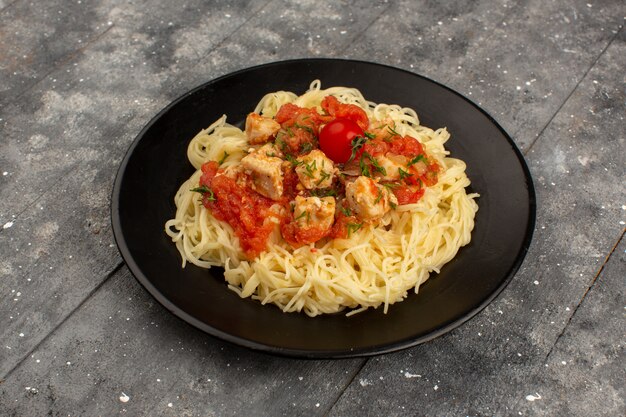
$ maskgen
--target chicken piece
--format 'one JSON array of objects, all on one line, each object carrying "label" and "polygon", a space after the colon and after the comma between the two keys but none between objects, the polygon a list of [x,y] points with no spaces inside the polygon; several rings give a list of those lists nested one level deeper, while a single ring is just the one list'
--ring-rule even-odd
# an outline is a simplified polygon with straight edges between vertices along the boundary
[{"label": "chicken piece", "polygon": [[245,185],[245,176],[241,174],[245,171],[241,165],[231,165],[222,170],[218,171],[215,176],[216,177],[223,175],[227,177],[236,181],[240,185]]},{"label": "chicken piece", "polygon": [[255,150],[253,149],[255,148],[251,148],[253,152],[256,152],[260,154],[264,155],[268,157],[274,157],[283,158],[283,154],[281,150],[273,143],[266,143],[266,144]]},{"label": "chicken piece", "polygon": [[408,158],[402,155],[397,155],[389,152],[387,155],[376,156],[375,158],[379,166],[383,168],[385,173],[383,174],[379,171],[375,171],[375,176],[384,181],[394,181],[401,178],[401,170],[408,174],[408,169],[406,165],[408,162]]},{"label": "chicken piece", "polygon": [[374,180],[365,176],[360,176],[354,182],[346,184],[346,199],[350,208],[354,211],[358,218],[365,221],[371,221],[379,219],[385,215],[390,210],[392,205],[397,205],[397,198],[383,186],[379,184]]},{"label": "chicken piece", "polygon": [[253,145],[266,143],[279,131],[281,127],[279,123],[272,119],[265,117],[253,112],[247,116],[245,130],[249,143]]},{"label": "chicken piece", "polygon": [[312,234],[319,236],[314,241],[328,234],[333,224],[336,204],[334,197],[309,197],[295,196],[294,218],[300,235],[305,231],[314,231]]},{"label": "chicken piece", "polygon": [[295,169],[301,183],[307,189],[326,188],[331,186],[333,180],[334,164],[322,151],[316,149],[307,154],[297,158],[298,164]]},{"label": "chicken piece", "polygon": [[253,152],[246,156],[241,161],[241,165],[243,166],[244,172],[251,180],[251,187],[260,194],[273,200],[279,200],[283,193],[283,176],[281,167],[283,160],[276,157],[271,157],[259,152]]}]

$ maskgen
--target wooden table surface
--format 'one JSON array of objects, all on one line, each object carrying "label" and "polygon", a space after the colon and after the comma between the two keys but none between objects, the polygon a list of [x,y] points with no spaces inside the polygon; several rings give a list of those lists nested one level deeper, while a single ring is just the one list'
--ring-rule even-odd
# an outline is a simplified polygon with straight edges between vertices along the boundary
[{"label": "wooden table surface", "polygon": [[[625,306],[626,132],[624,1],[562,0],[485,0],[461,2],[411,1],[184,1],[53,0],[42,2],[0,0],[0,414],[12,416],[74,415],[269,416],[414,416],[518,415],[549,416],[622,416],[626,414]],[[145,291],[130,274],[115,245],[110,223],[110,195],[118,166],[138,132],[163,106],[193,87],[230,72],[262,63],[305,57],[339,57],[383,63],[421,74],[447,85],[479,104],[507,130],[524,154],[534,178],[538,202],[536,229],[529,253],[517,275],[495,301],[466,324],[430,342],[392,354],[345,360],[291,360],[248,350],[208,336],[174,317]]]}]

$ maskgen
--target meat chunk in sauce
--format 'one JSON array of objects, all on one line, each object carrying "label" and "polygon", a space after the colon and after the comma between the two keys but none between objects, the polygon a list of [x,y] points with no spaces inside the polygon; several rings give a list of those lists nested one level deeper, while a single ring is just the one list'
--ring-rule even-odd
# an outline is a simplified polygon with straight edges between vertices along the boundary
[{"label": "meat chunk in sauce", "polygon": [[307,154],[297,158],[298,164],[295,169],[301,183],[307,189],[326,188],[331,186],[333,179],[334,164],[321,150],[314,150]]},{"label": "meat chunk in sauce", "polygon": [[279,131],[281,127],[279,123],[272,119],[260,115],[256,113],[250,113],[246,119],[245,131],[248,138],[249,143],[253,145],[266,143]]},{"label": "meat chunk in sauce", "polygon": [[260,194],[273,200],[279,200],[283,193],[283,176],[281,167],[283,160],[277,157],[272,157],[260,152],[252,152],[241,160],[244,172],[251,180],[251,187]]},{"label": "meat chunk in sauce", "polygon": [[384,187],[371,178],[364,176],[360,176],[354,181],[346,184],[346,199],[350,208],[361,220],[368,221],[376,220],[381,218],[390,210],[392,205],[397,204],[396,197]]},{"label": "meat chunk in sauce", "polygon": [[336,204],[334,197],[308,197],[296,196],[295,200],[294,215],[295,223],[301,235],[303,231],[311,231],[315,230],[315,234],[321,235],[316,240],[325,235],[329,232],[334,221],[335,208]]}]

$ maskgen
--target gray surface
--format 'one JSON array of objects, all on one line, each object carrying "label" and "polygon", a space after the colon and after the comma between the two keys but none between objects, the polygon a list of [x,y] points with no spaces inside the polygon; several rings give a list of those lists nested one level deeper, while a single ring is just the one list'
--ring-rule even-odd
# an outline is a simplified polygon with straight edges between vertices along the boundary
[{"label": "gray surface", "polygon": [[[504,1],[452,2],[321,2],[315,1],[185,2],[52,1],[43,3],[0,1],[0,226],[0,414],[14,415],[200,415],[513,415],[614,416],[626,414],[624,338],[626,298],[624,224],[626,219],[625,96],[626,41],[623,2]],[[141,288],[128,272],[114,244],[109,219],[110,194],[115,173],[128,146],[145,123],[174,98],[196,85],[234,70],[281,59],[318,56],[352,58],[389,64],[425,75],[456,89],[481,105],[499,121],[525,153],[539,195],[537,226],[528,257],[512,282],[490,306],[462,327],[429,343],[397,353],[367,359],[316,361],[284,359],[248,351],[209,337],[173,317]]]}]

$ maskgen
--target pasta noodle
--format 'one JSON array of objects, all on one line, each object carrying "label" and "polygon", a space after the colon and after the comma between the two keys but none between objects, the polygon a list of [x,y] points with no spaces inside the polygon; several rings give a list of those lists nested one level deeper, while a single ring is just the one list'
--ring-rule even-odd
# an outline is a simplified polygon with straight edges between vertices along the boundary
[{"label": "pasta noodle", "polygon": [[370,121],[392,120],[397,135],[415,137],[423,146],[425,151],[440,167],[436,184],[426,187],[420,199],[415,203],[399,205],[385,214],[378,223],[366,223],[345,238],[325,238],[295,248],[281,237],[279,227],[274,228],[267,241],[267,249],[253,259],[248,258],[234,229],[228,222],[217,219],[194,190],[203,176],[202,165],[208,161],[222,161],[220,169],[236,168],[251,148],[246,132],[228,123],[226,114],[197,134],[188,145],[188,159],[197,171],[180,188],[175,196],[176,214],[165,225],[165,230],[181,254],[183,267],[189,262],[202,268],[223,267],[228,287],[243,297],[251,297],[264,304],[273,303],[285,312],[303,312],[310,316],[334,313],[346,310],[348,315],[382,305],[386,313],[389,306],[406,298],[410,289],[417,293],[432,271],[436,273],[457,254],[459,248],[470,242],[477,205],[475,201],[477,194],[468,194],[465,189],[470,185],[463,161],[449,157],[444,145],[450,136],[445,128],[434,130],[421,125],[416,111],[396,105],[378,104],[366,100],[357,89],[344,87],[322,89],[320,81],[312,81],[308,91],[299,96],[291,92],[281,91],[269,93],[260,100],[253,112],[268,118],[273,118],[284,104],[291,103],[303,108],[321,109],[322,100],[331,94],[342,103],[355,105],[363,109]]}]

